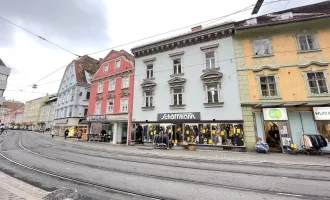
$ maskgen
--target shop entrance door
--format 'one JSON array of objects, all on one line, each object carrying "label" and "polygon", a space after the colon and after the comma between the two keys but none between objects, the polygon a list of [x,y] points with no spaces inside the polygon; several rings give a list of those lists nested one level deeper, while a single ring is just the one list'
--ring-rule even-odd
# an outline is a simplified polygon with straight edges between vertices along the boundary
[{"label": "shop entrance door", "polygon": [[270,151],[277,152],[286,152],[286,146],[290,146],[291,142],[291,135],[289,129],[288,122],[286,121],[282,122],[274,121],[265,121],[264,124],[264,128],[266,141],[269,146],[270,150]]}]

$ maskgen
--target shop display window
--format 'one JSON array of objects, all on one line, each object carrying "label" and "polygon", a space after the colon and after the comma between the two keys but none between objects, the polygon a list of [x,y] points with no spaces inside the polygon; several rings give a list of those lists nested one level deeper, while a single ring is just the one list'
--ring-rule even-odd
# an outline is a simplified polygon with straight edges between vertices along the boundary
[{"label": "shop display window", "polygon": [[136,139],[135,140],[136,136],[136,133],[137,129],[136,131],[137,125],[136,124],[132,124],[131,133],[131,141],[135,141]]},{"label": "shop display window", "polygon": [[206,124],[185,124],[184,129],[184,142],[193,144],[215,145],[220,146],[244,146],[244,139],[243,124],[225,124],[209,123]]},{"label": "shop display window", "polygon": [[328,121],[317,121],[316,125],[317,123],[317,126],[318,134],[322,135],[327,141],[329,144],[330,140],[330,122]]}]

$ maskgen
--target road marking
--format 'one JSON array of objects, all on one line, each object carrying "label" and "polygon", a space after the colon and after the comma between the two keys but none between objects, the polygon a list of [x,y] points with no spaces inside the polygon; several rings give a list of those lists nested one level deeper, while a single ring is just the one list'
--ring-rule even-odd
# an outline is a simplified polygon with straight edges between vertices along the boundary
[{"label": "road marking", "polygon": [[303,195],[294,194],[286,193],[275,193],[281,195],[289,196],[302,197]]}]

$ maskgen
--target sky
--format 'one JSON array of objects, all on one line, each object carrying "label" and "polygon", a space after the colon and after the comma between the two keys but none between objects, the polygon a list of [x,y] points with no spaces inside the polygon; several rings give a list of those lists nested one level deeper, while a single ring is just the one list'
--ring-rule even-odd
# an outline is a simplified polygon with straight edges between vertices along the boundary
[{"label": "sky", "polygon": [[[143,0],[128,0],[124,1],[110,0],[28,0],[0,0],[0,16],[78,55],[84,55],[106,49],[110,49],[90,56],[96,59],[103,58],[113,46],[117,50],[124,49],[129,52],[132,47],[188,31],[190,27],[156,37],[126,45],[124,44],[161,33],[180,28],[198,25],[207,26],[232,20],[240,20],[252,17],[251,10],[236,14],[220,20],[201,23],[208,20],[218,18],[245,8],[256,3],[256,0],[231,0],[226,2],[217,0],[203,0],[203,2],[187,4],[185,0],[169,0],[165,1]],[[8,85],[4,95],[7,99],[25,102],[48,94],[57,93],[65,68],[76,56],[41,39],[5,21],[0,18],[0,57],[7,66],[11,68],[11,73],[8,79]],[[325,0],[284,0],[264,6],[260,9],[259,14],[264,14],[294,7],[320,2]],[[40,79],[62,67],[62,69],[40,81]],[[38,85],[37,90],[31,87],[34,82]],[[278,1],[276,0],[265,0],[265,2]]]}]

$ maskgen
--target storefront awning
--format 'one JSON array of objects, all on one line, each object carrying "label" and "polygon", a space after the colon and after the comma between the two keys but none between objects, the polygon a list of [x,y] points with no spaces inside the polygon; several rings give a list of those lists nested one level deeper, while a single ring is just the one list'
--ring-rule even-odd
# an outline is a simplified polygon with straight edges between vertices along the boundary
[{"label": "storefront awning", "polygon": [[240,105],[245,106],[251,106],[255,108],[269,108],[274,107],[272,108],[281,107],[303,107],[301,106],[308,107],[321,107],[330,106],[330,102],[265,102],[261,103],[243,103]]}]

